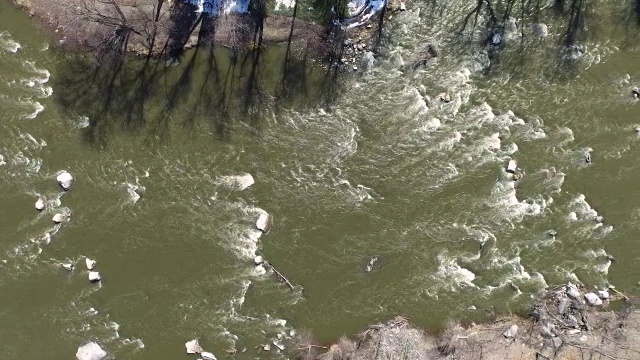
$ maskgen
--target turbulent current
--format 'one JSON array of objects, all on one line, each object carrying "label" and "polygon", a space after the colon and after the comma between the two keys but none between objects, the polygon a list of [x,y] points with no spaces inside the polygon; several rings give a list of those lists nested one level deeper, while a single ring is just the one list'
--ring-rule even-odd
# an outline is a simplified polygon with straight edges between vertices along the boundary
[{"label": "turbulent current", "polygon": [[[436,329],[449,318],[475,322],[497,313],[522,310],[530,296],[550,285],[570,281],[597,287],[613,285],[633,294],[640,272],[635,265],[640,253],[637,241],[640,191],[637,184],[640,151],[638,107],[629,90],[640,83],[637,24],[616,5],[602,6],[605,12],[592,35],[570,51],[562,50],[563,19],[551,20],[548,38],[505,36],[503,49],[490,49],[469,32],[456,33],[469,9],[452,0],[416,1],[388,22],[372,67],[345,76],[332,101],[319,102],[312,91],[300,101],[304,106],[278,108],[266,90],[258,116],[236,117],[234,100],[207,92],[207,55],[187,53],[182,65],[166,69],[160,86],[144,99],[145,121],[127,119],[126,92],[108,109],[79,96],[91,79],[71,70],[74,58],[56,48],[55,40],[36,30],[26,15],[0,1],[0,340],[0,358],[69,359],[86,340],[93,340],[121,359],[166,359],[184,356],[184,342],[199,337],[201,345],[221,358],[227,349],[238,349],[237,358],[280,358],[288,337],[306,327],[324,344],[398,314],[425,328]],[[281,68],[277,54],[263,59],[264,89],[278,85],[270,76],[270,68]],[[413,69],[427,43],[437,44],[441,56]],[[54,179],[64,169],[76,177],[70,192],[61,191]],[[292,283],[293,291],[262,265],[253,264],[260,254]],[[218,57],[216,84],[229,73],[247,74]],[[95,259],[102,281],[89,283],[84,259]],[[274,221],[267,235],[254,227],[257,217],[268,212]],[[509,159],[515,159],[524,176],[516,183],[505,170]],[[58,213],[70,214],[70,221],[56,225],[51,218]],[[183,97],[175,96],[170,84],[185,86]],[[46,207],[40,213],[33,207],[40,198]],[[194,74],[187,86],[182,82],[188,70]],[[320,87],[312,78],[305,86]]]}]

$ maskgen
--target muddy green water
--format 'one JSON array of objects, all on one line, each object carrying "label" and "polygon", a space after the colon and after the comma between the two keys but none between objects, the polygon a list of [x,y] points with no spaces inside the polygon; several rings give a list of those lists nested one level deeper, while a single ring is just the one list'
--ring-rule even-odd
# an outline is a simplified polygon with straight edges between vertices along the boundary
[{"label": "muddy green water", "polygon": [[[529,296],[549,285],[572,280],[599,287],[611,284],[632,294],[638,293],[640,212],[638,106],[628,90],[640,81],[637,23],[621,4],[605,5],[574,60],[560,57],[557,44],[565,26],[550,22],[551,37],[510,46],[491,60],[480,45],[451,36],[467,9],[454,1],[416,2],[408,12],[394,16],[373,68],[339,80],[310,61],[285,61],[282,47],[235,59],[223,51],[189,51],[178,66],[132,61],[117,72],[106,65],[94,72],[83,59],[64,53],[23,13],[0,0],[0,153],[4,160],[0,174],[0,358],[71,359],[82,342],[95,339],[119,359],[153,359],[186,358],[183,342],[195,337],[220,359],[227,348],[248,349],[236,358],[279,358],[277,351],[259,352],[254,346],[287,337],[293,329],[310,328],[323,343],[360,330],[367,324],[401,314],[423,327],[436,329],[448,318],[477,321],[503,311],[521,311]],[[442,56],[427,68],[411,71],[402,66],[414,60],[427,41],[438,42]],[[298,287],[292,291],[252,264],[256,253],[269,260]],[[54,180],[60,170],[69,170],[77,179],[71,191],[63,194]],[[512,156],[526,175],[515,186],[502,170]],[[96,258],[103,282],[89,284],[83,258]],[[273,215],[274,228],[265,236],[253,226],[262,212]],[[229,185],[234,175],[251,173],[256,183],[243,191]],[[53,225],[53,214],[70,211],[70,223]],[[40,214],[33,207],[39,196],[45,199],[48,207]],[[443,90],[453,95],[450,104],[435,100]],[[72,273],[61,268],[63,262],[76,264]]]}]

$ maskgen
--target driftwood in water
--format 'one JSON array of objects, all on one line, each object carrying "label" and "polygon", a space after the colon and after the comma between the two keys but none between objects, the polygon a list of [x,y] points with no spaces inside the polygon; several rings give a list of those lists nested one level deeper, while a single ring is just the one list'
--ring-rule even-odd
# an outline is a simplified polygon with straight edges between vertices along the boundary
[{"label": "driftwood in water", "polygon": [[294,288],[294,285],[281,273],[269,262],[268,261],[264,261],[264,263],[263,263],[265,267],[270,267],[276,275],[280,281],[287,285],[293,292]]}]

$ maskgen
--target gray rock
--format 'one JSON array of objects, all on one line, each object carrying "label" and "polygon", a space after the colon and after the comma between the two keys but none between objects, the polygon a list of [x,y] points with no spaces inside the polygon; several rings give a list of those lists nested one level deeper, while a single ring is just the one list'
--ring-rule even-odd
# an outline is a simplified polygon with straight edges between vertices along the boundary
[{"label": "gray rock", "polygon": [[201,356],[203,360],[217,360],[217,359],[213,353],[209,352],[203,352],[199,354]]},{"label": "gray rock", "polygon": [[553,337],[552,340],[553,347],[556,349],[559,349],[562,345],[562,339],[559,337]]},{"label": "gray rock", "polygon": [[544,38],[548,36],[548,28],[546,24],[542,23],[536,23],[532,25],[532,31],[534,35],[535,36],[539,38]]},{"label": "gray rock", "polygon": [[584,295],[586,302],[591,306],[597,306],[602,305],[603,302],[602,301],[598,295],[592,292],[589,292]]},{"label": "gray rock", "polygon": [[573,283],[568,283],[566,287],[566,294],[570,297],[574,299],[576,299],[580,298],[580,294],[581,295],[576,285],[572,284]]},{"label": "gray rock", "polygon": [[518,326],[514,324],[509,328],[503,332],[503,336],[506,338],[515,338],[517,334],[518,328]]},{"label": "gray rock", "polygon": [[96,342],[90,342],[78,348],[76,355],[77,360],[101,360],[107,357],[107,352],[102,349]]},{"label": "gray rock", "polygon": [[558,313],[561,315],[565,314],[566,311],[569,303],[567,298],[562,297],[562,298],[559,299],[558,308]]},{"label": "gray rock", "polygon": [[73,177],[70,173],[66,171],[62,171],[57,175],[56,179],[59,185],[66,191],[68,191],[71,187],[74,181]]},{"label": "gray rock", "polygon": [[601,290],[597,292],[597,293],[600,298],[604,300],[609,299],[610,295],[608,291],[604,290]]},{"label": "gray rock", "polygon": [[189,354],[199,354],[203,352],[203,348],[199,345],[198,339],[194,339],[185,343],[186,352]]},{"label": "gray rock", "polygon": [[578,325],[578,321],[575,316],[572,315],[568,315],[566,318],[566,322],[567,326],[572,327],[577,327]]},{"label": "gray rock", "polygon": [[494,34],[491,39],[491,41],[493,45],[497,45],[501,43],[502,39],[502,36],[499,34]]}]

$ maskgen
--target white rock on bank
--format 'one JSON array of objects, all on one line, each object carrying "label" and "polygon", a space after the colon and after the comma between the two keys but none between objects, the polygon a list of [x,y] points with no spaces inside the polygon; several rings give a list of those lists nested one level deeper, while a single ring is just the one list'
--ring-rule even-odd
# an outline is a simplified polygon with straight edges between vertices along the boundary
[{"label": "white rock on bank", "polygon": [[45,203],[43,199],[39,197],[35,204],[35,206],[36,210],[40,211],[44,210],[45,206]]},{"label": "white rock on bank", "polygon": [[199,345],[198,339],[194,339],[185,343],[186,352],[189,354],[199,354],[203,352],[203,348]]},{"label": "white rock on bank", "polygon": [[574,299],[578,299],[580,297],[580,293],[576,286],[574,284],[570,283],[568,283],[566,287],[566,294],[570,297]]},{"label": "white rock on bank", "polygon": [[599,297],[604,300],[609,299],[610,295],[608,291],[604,290],[601,290],[597,292]]},{"label": "white rock on bank", "polygon": [[271,219],[270,215],[266,213],[262,213],[258,218],[255,225],[257,229],[258,229],[264,232],[264,233],[268,233],[271,226]]},{"label": "white rock on bank", "polygon": [[88,275],[88,278],[90,282],[97,282],[101,280],[100,272],[90,271]]},{"label": "white rock on bank", "polygon": [[53,222],[58,224],[61,223],[68,221],[68,216],[64,216],[66,215],[60,213],[56,213],[52,218]]},{"label": "white rock on bank", "polygon": [[76,355],[77,360],[101,360],[107,357],[107,352],[102,349],[96,342],[90,342],[78,348]]},{"label": "white rock on bank", "polygon": [[97,261],[92,259],[86,258],[85,261],[86,266],[88,270],[93,270],[97,262]]},{"label": "white rock on bank", "polygon": [[217,359],[214,354],[213,354],[209,352],[204,352],[200,353],[200,357],[201,356],[203,360],[217,360]]},{"label": "white rock on bank", "polygon": [[60,186],[66,191],[68,191],[71,187],[73,183],[74,179],[72,175],[68,172],[67,171],[63,171],[57,175],[56,179]]},{"label": "white rock on bank", "polygon": [[511,327],[503,332],[503,336],[506,338],[515,338],[517,334],[518,328],[518,326],[514,324],[515,325],[511,325]]},{"label": "white rock on bank", "polygon": [[592,292],[589,292],[584,295],[586,302],[591,306],[598,306],[602,304],[603,303],[599,296],[598,295]]},{"label": "white rock on bank", "polygon": [[74,265],[70,263],[66,263],[62,264],[62,266],[65,270],[72,271],[74,267]]}]

